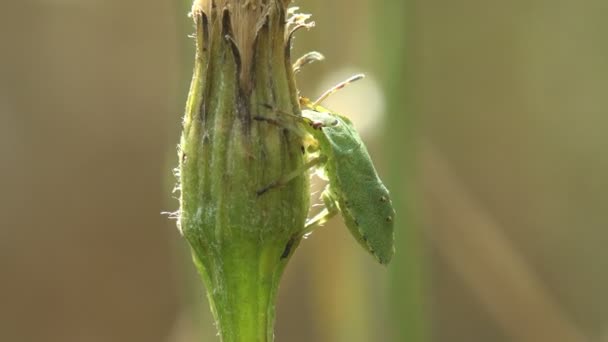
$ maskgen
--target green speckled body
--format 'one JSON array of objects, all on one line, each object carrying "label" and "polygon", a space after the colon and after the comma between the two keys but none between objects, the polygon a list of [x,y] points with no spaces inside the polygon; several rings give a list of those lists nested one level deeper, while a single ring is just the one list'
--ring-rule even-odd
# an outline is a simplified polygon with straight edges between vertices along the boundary
[{"label": "green speckled body", "polygon": [[302,110],[302,116],[311,122],[305,129],[317,140],[320,154],[327,158],[323,167],[329,183],[323,194],[324,201],[337,204],[347,226],[354,238],[382,264],[388,264],[394,253],[394,232],[393,223],[395,213],[389,196],[389,192],[380,179],[375,169],[368,152],[358,133],[349,119],[336,113],[319,106],[307,105],[311,110]]}]

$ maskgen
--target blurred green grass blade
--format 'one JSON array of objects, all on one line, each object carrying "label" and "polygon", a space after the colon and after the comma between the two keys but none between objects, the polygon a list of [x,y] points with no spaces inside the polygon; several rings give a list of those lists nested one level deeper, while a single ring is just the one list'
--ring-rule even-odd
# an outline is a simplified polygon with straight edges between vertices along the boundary
[{"label": "blurred green grass blade", "polygon": [[396,229],[396,255],[389,269],[391,273],[390,282],[391,323],[393,340],[401,342],[420,342],[429,340],[426,297],[425,293],[427,268],[420,226],[416,217],[416,200],[412,190],[414,186],[414,162],[415,120],[409,109],[408,73],[406,49],[407,41],[409,13],[409,2],[400,0],[383,1],[381,6],[375,6],[375,35],[378,39],[374,58],[380,69],[387,102],[386,112],[388,120],[385,142],[389,163],[389,186],[397,212]]}]

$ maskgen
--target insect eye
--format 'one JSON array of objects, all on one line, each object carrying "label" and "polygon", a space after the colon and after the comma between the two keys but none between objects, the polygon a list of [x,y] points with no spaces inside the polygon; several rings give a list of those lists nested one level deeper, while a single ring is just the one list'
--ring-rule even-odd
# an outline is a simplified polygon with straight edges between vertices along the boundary
[{"label": "insect eye", "polygon": [[386,218],[386,222],[390,222],[389,223],[393,221],[393,218],[391,216],[387,216]]},{"label": "insect eye", "polygon": [[388,197],[385,196],[381,196],[380,199],[381,202],[386,202],[388,201]]},{"label": "insect eye", "polygon": [[337,119],[332,122],[332,126],[337,126],[339,122],[338,121]]}]

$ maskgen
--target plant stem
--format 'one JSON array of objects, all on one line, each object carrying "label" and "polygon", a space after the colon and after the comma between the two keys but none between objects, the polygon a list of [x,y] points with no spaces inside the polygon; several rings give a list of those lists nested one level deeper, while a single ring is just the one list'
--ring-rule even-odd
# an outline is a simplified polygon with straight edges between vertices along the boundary
[{"label": "plant stem", "polygon": [[[270,249],[242,248],[243,244],[238,248],[223,251],[226,262],[222,270],[239,270],[231,273],[219,272],[211,276],[199,260],[195,258],[195,262],[203,275],[203,279],[208,288],[214,291],[208,291],[209,299],[223,342],[247,341],[273,341],[276,293],[285,263],[275,263],[277,250]],[[215,268],[216,272],[221,269]],[[250,248],[254,244],[249,244]]]}]

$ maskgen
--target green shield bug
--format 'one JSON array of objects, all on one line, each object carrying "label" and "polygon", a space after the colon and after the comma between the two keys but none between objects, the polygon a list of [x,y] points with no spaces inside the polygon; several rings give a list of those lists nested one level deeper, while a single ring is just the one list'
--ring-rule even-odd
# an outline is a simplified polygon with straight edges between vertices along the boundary
[{"label": "green shield bug", "polygon": [[[274,187],[279,186],[302,174],[305,170],[315,167],[325,175],[329,182],[321,197],[325,205],[324,209],[314,217],[307,221],[305,235],[337,213],[341,213],[345,223],[351,234],[361,246],[373,255],[380,264],[388,264],[394,253],[394,231],[393,224],[395,212],[387,189],[379,177],[363,141],[349,119],[318,104],[326,98],[353,81],[363,78],[363,75],[356,75],[325,92],[320,98],[313,102],[306,98],[301,97],[302,117],[284,113],[298,122],[297,129],[302,136],[313,136],[306,151],[312,158],[300,169],[296,170],[258,191],[259,195]],[[257,120],[267,121],[290,128],[280,120],[256,117]]]}]

